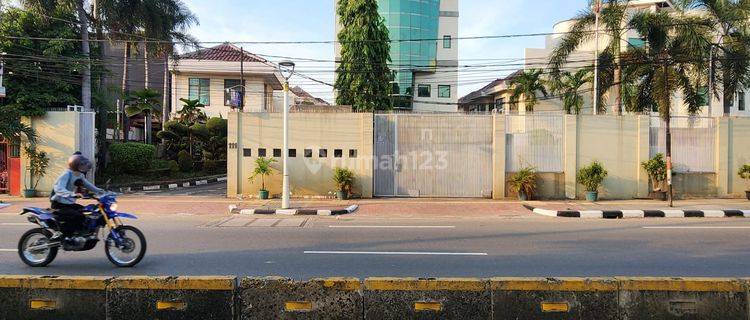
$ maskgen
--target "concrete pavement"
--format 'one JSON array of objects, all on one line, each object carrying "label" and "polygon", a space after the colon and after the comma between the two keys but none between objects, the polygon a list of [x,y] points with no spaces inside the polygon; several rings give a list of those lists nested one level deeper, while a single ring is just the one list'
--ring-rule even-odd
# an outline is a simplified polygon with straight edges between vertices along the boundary
[{"label": "concrete pavement", "polygon": [[0,274],[125,275],[195,275],[224,274],[262,276],[275,275],[304,279],[320,276],[413,276],[417,277],[494,276],[719,276],[743,277],[750,275],[750,224],[746,219],[672,219],[596,221],[566,220],[532,215],[476,218],[450,217],[375,217],[356,214],[337,218],[315,217],[268,217],[178,214],[144,214],[133,224],[143,229],[149,242],[149,250],[141,265],[132,269],[116,269],[106,260],[101,247],[82,253],[61,253],[49,268],[33,269],[23,265],[14,251],[19,236],[32,226],[15,214],[0,214]]}]

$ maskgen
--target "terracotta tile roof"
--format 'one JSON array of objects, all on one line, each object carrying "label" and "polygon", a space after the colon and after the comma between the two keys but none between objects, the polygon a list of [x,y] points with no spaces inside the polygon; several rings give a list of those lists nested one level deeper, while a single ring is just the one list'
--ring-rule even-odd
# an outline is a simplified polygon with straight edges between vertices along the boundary
[{"label": "terracotta tile roof", "polygon": [[240,62],[244,53],[244,62],[267,62],[267,60],[246,51],[241,50],[240,48],[230,43],[224,43],[217,46],[187,53],[180,56],[181,59],[210,60],[234,62]]},{"label": "terracotta tile roof", "polygon": [[518,70],[504,78],[500,78],[493,81],[488,84],[480,89],[470,93],[463,97],[459,99],[459,104],[470,103],[472,100],[483,97],[485,91],[494,87],[504,82],[511,80],[523,72],[523,70]]},{"label": "terracotta tile roof", "polygon": [[297,97],[303,98],[316,99],[313,96],[300,87],[299,86],[295,86],[290,89]]}]

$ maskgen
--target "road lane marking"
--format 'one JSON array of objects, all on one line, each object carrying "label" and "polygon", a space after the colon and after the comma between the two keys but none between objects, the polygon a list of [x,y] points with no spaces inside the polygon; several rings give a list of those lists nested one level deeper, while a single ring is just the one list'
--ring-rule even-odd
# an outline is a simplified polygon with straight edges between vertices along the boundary
[{"label": "road lane marking", "polygon": [[446,256],[487,256],[487,253],[469,252],[464,253],[458,252],[388,252],[360,251],[304,251],[305,254],[324,254],[347,255],[345,254],[354,255],[423,255]]},{"label": "road lane marking", "polygon": [[383,225],[385,226],[369,225],[329,225],[329,228],[361,228],[365,229],[372,228],[381,228],[404,229],[450,229],[457,228],[454,226],[391,226]]},{"label": "road lane marking", "polygon": [[646,229],[750,229],[750,226],[666,226],[662,227],[656,226],[646,226],[641,228]]},{"label": "road lane marking", "polygon": [[0,249],[0,252],[13,252],[13,253],[17,252],[17,249]]}]

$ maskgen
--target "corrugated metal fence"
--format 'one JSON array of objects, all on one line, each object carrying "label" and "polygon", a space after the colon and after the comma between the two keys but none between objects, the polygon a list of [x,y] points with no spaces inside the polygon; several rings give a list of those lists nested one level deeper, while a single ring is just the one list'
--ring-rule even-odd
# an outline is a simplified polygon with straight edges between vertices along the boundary
[{"label": "corrugated metal fence", "polygon": [[538,172],[563,172],[564,122],[563,115],[556,114],[554,115],[514,115],[506,116],[506,172],[517,172],[524,167],[533,167]]},{"label": "corrugated metal fence", "polygon": [[492,148],[493,136],[492,115],[402,114],[377,114],[375,118],[375,126],[374,195],[380,196],[441,197],[490,197],[492,190]]},{"label": "corrugated metal fence", "polygon": [[[711,173],[716,171],[715,165],[716,163],[716,136],[715,119],[711,118],[687,117],[673,117],[671,121],[672,141],[672,151],[674,167],[674,172],[702,172]],[[666,133],[664,121],[658,117],[651,117],[650,134],[650,154],[652,157],[658,153],[665,153],[666,149]]]}]

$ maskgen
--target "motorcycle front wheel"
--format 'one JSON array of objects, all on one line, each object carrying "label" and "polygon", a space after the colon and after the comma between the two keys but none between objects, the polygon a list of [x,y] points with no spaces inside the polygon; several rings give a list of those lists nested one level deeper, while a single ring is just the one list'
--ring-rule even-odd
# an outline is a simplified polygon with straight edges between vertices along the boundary
[{"label": "motorcycle front wheel", "polygon": [[118,267],[132,267],[138,264],[145,255],[147,246],[145,237],[139,229],[131,226],[119,226],[111,232],[117,232],[121,239],[121,245],[118,246],[115,241],[110,235],[105,243],[105,252],[109,260]]},{"label": "motorcycle front wheel", "polygon": [[[21,260],[26,264],[32,267],[42,267],[46,266],[54,260],[58,252],[58,246],[51,247],[47,246],[53,241],[50,240],[51,234],[49,231],[41,228],[36,228],[28,231],[21,236],[18,245],[18,253]],[[43,247],[40,249],[32,249],[35,247]]]}]

